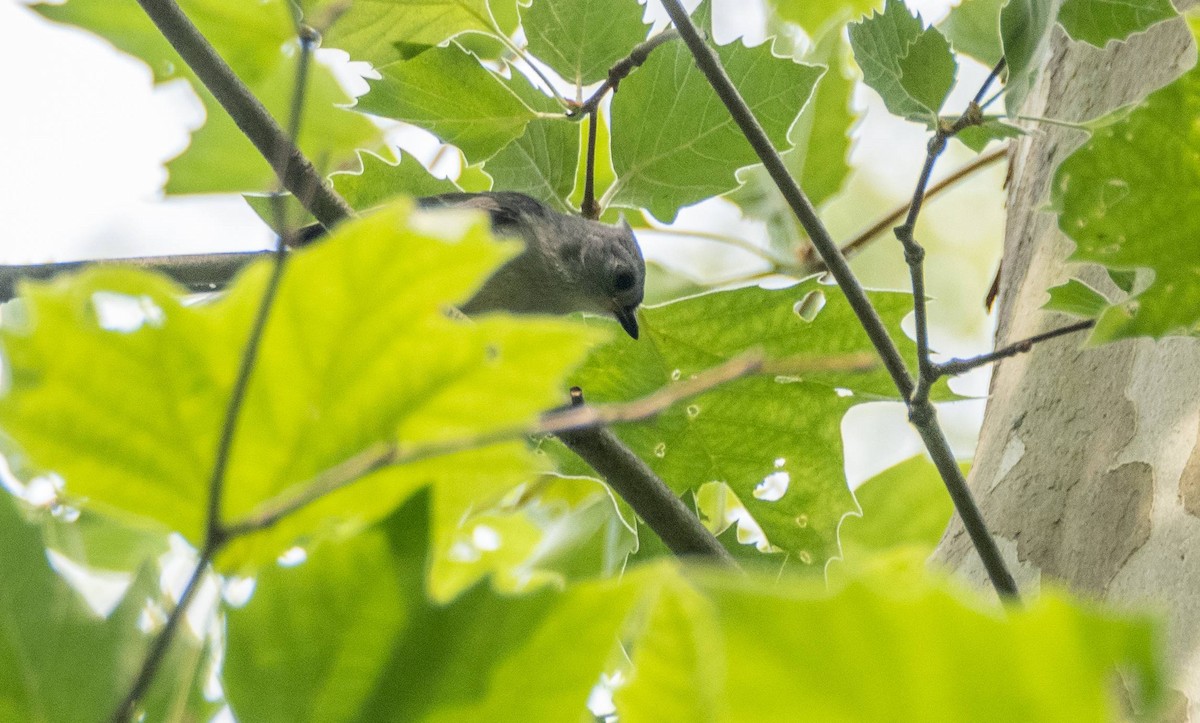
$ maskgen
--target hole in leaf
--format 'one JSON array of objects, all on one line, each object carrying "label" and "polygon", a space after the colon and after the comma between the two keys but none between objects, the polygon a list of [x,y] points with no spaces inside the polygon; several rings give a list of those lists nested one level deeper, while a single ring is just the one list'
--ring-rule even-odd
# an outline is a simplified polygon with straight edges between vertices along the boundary
[{"label": "hole in leaf", "polygon": [[793,311],[802,319],[808,322],[812,322],[823,307],[826,301],[825,296],[822,291],[811,291],[793,305]]}]

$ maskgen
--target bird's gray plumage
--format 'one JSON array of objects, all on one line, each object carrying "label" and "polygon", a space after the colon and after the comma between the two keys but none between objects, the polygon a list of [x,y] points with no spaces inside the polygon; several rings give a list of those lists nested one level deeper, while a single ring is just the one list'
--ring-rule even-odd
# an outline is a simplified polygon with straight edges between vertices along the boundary
[{"label": "bird's gray plumage", "polygon": [[501,310],[517,313],[561,314],[578,311],[614,316],[634,339],[638,336],[636,312],[644,296],[645,264],[635,237],[627,223],[612,225],[552,210],[531,197],[515,192],[471,193],[455,193],[418,199],[422,207],[474,208],[488,212],[493,229],[499,235],[513,237],[525,242],[525,250],[498,269],[462,308],[467,315]]}]

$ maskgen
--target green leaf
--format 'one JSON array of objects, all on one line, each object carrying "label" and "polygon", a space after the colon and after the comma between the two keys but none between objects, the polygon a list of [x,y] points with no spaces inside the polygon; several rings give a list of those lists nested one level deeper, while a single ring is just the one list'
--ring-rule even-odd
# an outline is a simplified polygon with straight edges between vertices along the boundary
[{"label": "green leaf", "polygon": [[847,563],[857,564],[872,554],[884,553],[903,548],[913,549],[920,557],[927,557],[937,545],[954,511],[953,505],[937,470],[924,456],[917,456],[899,464],[872,478],[855,490],[855,496],[861,508],[861,516],[847,517],[840,529],[843,558]]},{"label": "green leaf", "polygon": [[519,137],[536,114],[476,59],[452,44],[445,48],[433,48],[411,60],[395,62],[378,68],[382,79],[371,82],[371,92],[359,99],[358,110],[411,123],[430,131],[446,142],[458,146],[470,162],[483,161]]},{"label": "green leaf", "polygon": [[[461,191],[460,187],[450,180],[435,177],[416,159],[405,153],[398,162],[393,163],[371,152],[359,151],[358,158],[360,170],[333,173],[328,177],[335,189],[351,207],[359,211],[368,211],[398,196],[421,197]],[[277,213],[273,194],[247,194],[243,198],[267,225],[277,230]],[[295,199],[290,193],[284,193],[283,216],[291,230],[317,221]]]},{"label": "green leaf", "polygon": [[642,23],[643,8],[634,0],[536,0],[521,13],[530,52],[557,72],[564,80],[577,86],[587,85],[604,79],[612,66],[630,53],[634,46],[646,39],[648,27]]},{"label": "green leaf", "polygon": [[[839,191],[849,172],[848,159],[851,129],[857,121],[851,102],[855,83],[849,72],[849,56],[840,31],[827,33],[819,39],[805,60],[828,67],[788,136],[793,148],[782,155],[786,165],[814,205],[818,205]],[[739,173],[743,185],[725,196],[738,205],[747,216],[766,221],[773,246],[785,253],[791,252],[806,238],[791,209],[774,183],[761,165],[756,165]]]},{"label": "green leaf", "polygon": [[[159,606],[166,604],[158,592],[156,572],[148,566],[134,579],[123,600],[106,618],[95,614],[81,596],[51,568],[37,528],[21,518],[15,498],[0,489],[0,635],[0,719],[18,721],[72,721],[108,719],[133,679],[151,640],[137,625],[147,601]],[[198,676],[195,639],[181,636],[160,672],[163,678],[179,684],[185,696]],[[177,696],[156,696],[147,706],[155,718],[166,719],[163,707]]]},{"label": "green leaf", "polygon": [[[51,20],[73,24],[103,36],[120,49],[145,61],[152,69],[157,83],[186,78],[205,104],[206,123],[194,133],[187,151],[169,163],[168,194],[263,191],[277,183],[269,165],[174,51],[136,3],[101,0],[73,0],[65,5],[38,5],[36,10]],[[253,93],[285,126],[296,78],[296,47],[293,24],[287,2],[275,0],[247,4],[222,0],[187,0],[180,5]],[[341,106],[352,102],[327,67],[315,62],[311,68],[299,147],[311,158],[322,159],[332,168],[353,157],[354,149],[378,145],[381,131],[367,119]]]},{"label": "green leaf", "polygon": [[1056,172],[1051,201],[1059,214],[1059,227],[1078,245],[1071,259],[1098,263],[1113,269],[1148,268],[1154,271],[1154,282],[1138,296],[1107,313],[1094,334],[1095,340],[1195,332],[1200,315],[1200,254],[1196,254],[1196,239],[1200,234],[1200,219],[1182,210],[1200,206],[1200,130],[1194,122],[1200,113],[1200,70],[1193,69],[1170,85],[1151,94],[1120,121],[1099,128],[1090,140],[1065,160]]},{"label": "green leaf", "polygon": [[989,119],[980,125],[970,126],[958,132],[954,137],[975,152],[980,153],[991,142],[995,140],[1006,140],[1021,137],[1025,133],[1023,129],[1008,124],[999,119]]},{"label": "green leaf", "polygon": [[782,19],[798,24],[812,37],[820,31],[830,29],[830,21],[836,20],[841,22],[857,19],[867,12],[878,8],[880,0],[771,0],[777,14]]},{"label": "green leaf", "polygon": [[[347,550],[307,572],[302,565],[294,574],[274,576],[271,600],[296,599],[319,607],[289,616],[312,620],[280,648],[277,636],[256,636],[251,642],[256,659],[268,658],[276,675],[286,676],[292,667],[319,656],[327,646],[319,637],[336,638],[344,655],[355,655],[355,645],[365,645],[371,651],[361,670],[342,665],[319,697],[335,685],[352,686],[355,700],[363,684],[371,687],[365,702],[350,719],[424,721],[490,720],[554,721],[575,720],[585,713],[589,692],[617,654],[618,634],[651,578],[633,573],[620,582],[604,581],[576,584],[561,592],[549,589],[521,596],[498,595],[481,584],[444,606],[427,601],[421,582],[426,564],[426,508],[420,495],[387,521],[384,528],[390,541],[390,555],[380,550],[375,537],[349,541]],[[380,596],[386,591],[395,593],[385,606],[396,612],[375,611],[387,621],[375,631],[352,619],[363,604],[355,598]],[[288,627],[272,621],[271,607],[255,611],[257,595],[247,608],[247,619],[231,629],[231,649],[244,644],[235,635],[257,621],[285,635]],[[357,558],[359,569],[377,570],[386,580],[346,574],[334,563]],[[334,596],[320,591],[331,586],[345,586],[347,592]],[[374,651],[388,651],[382,665]],[[308,696],[312,691],[297,686],[298,694]]]},{"label": "green leaf", "polygon": [[931,27],[924,30],[908,48],[907,52],[900,62],[901,75],[899,81],[908,96],[927,108],[939,111],[954,83],[957,67],[948,42],[936,29]]},{"label": "green leaf", "polygon": [[934,28],[924,28],[920,18],[912,16],[903,3],[896,0],[888,0],[883,13],[874,13],[868,18],[850,25],[849,36],[855,59],[863,72],[864,82],[879,93],[890,112],[903,118],[934,125],[939,111],[954,82],[957,67],[945,38]]},{"label": "green leaf", "polygon": [[1000,11],[1007,0],[963,0],[960,4],[952,8],[948,16],[937,26],[949,41],[956,52],[968,55],[988,66],[995,66],[1003,54],[1000,30]]},{"label": "green leaf", "polygon": [[986,612],[948,583],[931,578],[927,573],[878,575],[855,581],[833,595],[786,578],[683,575],[660,571],[662,589],[646,630],[632,643],[633,667],[629,681],[615,696],[621,721],[790,721],[802,710],[804,719],[824,721],[912,720],[931,721],[1014,721],[1112,720],[1120,717],[1112,687],[1118,669],[1133,679],[1134,710],[1153,710],[1163,693],[1155,627],[1147,620],[1100,611],[1048,592],[1024,608]]},{"label": "green leaf", "polygon": [[[614,204],[645,208],[660,220],[673,220],[679,208],[736,187],[735,171],[756,162],[757,156],[696,65],[690,53],[681,42],[658,47],[643,67],[624,80],[612,103],[612,156],[619,187],[611,199]],[[766,44],[747,49],[740,41],[716,48],[724,67],[777,148],[786,149],[788,131],[824,70],[775,56]]]},{"label": "green leaf", "polygon": [[[584,126],[562,116],[557,118],[538,118],[529,122],[520,138],[504,147],[484,163],[484,171],[492,177],[496,189],[523,192],[564,212],[571,210],[565,201],[575,186],[577,162],[580,156],[581,132]],[[562,113],[554,100],[544,94],[517,72],[507,86],[531,108],[548,113]]]},{"label": "green leaf", "polygon": [[[397,439],[407,444],[453,440],[529,422],[562,399],[561,375],[578,361],[596,334],[561,320],[511,319],[499,314],[467,323],[448,318],[441,309],[468,298],[490,269],[512,252],[492,241],[482,218],[467,226],[465,214],[427,212],[412,217],[402,203],[342,227],[325,242],[291,257],[260,346],[257,369],[245,398],[225,484],[224,518],[234,521],[376,443]],[[269,269],[266,263],[250,267],[233,283],[227,295],[210,304],[184,305],[181,289],[156,276],[123,268],[93,268],[78,276],[26,287],[23,318],[6,318],[0,333],[12,377],[11,390],[0,402],[0,425],[29,458],[15,458],[27,467],[55,469],[66,478],[69,492],[100,508],[152,518],[196,542],[202,539],[209,472],[229,391]],[[390,468],[304,508],[270,530],[237,541],[221,559],[228,566],[271,560],[302,537],[344,532],[380,517],[420,485],[454,480],[456,495],[498,496],[535,470],[517,442]]]},{"label": "green leaf", "polygon": [[[617,434],[680,494],[715,480],[728,484],[771,542],[804,566],[819,570],[827,559],[837,553],[836,529],[842,516],[857,508],[844,480],[840,419],[851,405],[868,399],[895,398],[896,393],[887,374],[879,369],[864,373],[825,372],[791,375],[781,372],[737,380],[671,409],[649,421],[619,426]],[[626,400],[642,396],[754,348],[762,348],[769,358],[813,362],[835,355],[869,352],[872,348],[844,297],[835,289],[810,280],[784,290],[749,288],[712,293],[641,311],[639,322],[643,334],[638,342],[616,340],[596,350],[572,378],[591,402]],[[901,318],[911,310],[911,298],[901,294],[875,294],[874,301],[889,326],[897,329]],[[794,308],[817,293],[826,303],[811,323],[800,317]],[[569,472],[586,473],[586,468],[567,466]]]},{"label": "green leaf", "polygon": [[1058,20],[1073,39],[1083,41],[1097,47],[1102,47],[1110,41],[1124,41],[1131,35],[1145,30],[1155,23],[1177,16],[1177,12],[1169,0],[1064,0],[1058,14]]},{"label": "green leaf", "polygon": [[1077,279],[1071,279],[1064,284],[1049,289],[1050,298],[1043,308],[1086,318],[1095,318],[1101,315],[1110,305],[1109,300],[1090,286]]},{"label": "green leaf", "polygon": [[1000,13],[1000,29],[1007,71],[1007,79],[1005,85],[1005,104],[1008,115],[1015,117],[1037,77],[1061,0],[1009,0]]},{"label": "green leaf", "polygon": [[[166,191],[173,194],[182,194],[256,191],[278,187],[278,180],[267,162],[219,103],[205,90],[198,91],[205,105],[206,123],[193,134],[189,150],[167,164],[169,175]],[[380,131],[369,119],[344,107],[353,101],[325,66],[314,63],[307,92],[299,145],[309,159],[323,159],[331,168],[351,163],[357,150],[378,145]],[[281,61],[274,66],[274,72],[251,90],[277,119],[286,119],[291,101],[296,70],[292,63]]]},{"label": "green leaf", "polygon": [[354,208],[361,211],[376,207],[400,195],[419,197],[455,192],[460,190],[452,181],[435,177],[416,159],[407,155],[394,164],[372,153],[360,151],[361,172],[335,172],[329,177],[336,191]]},{"label": "green leaf", "polygon": [[354,60],[365,60],[378,67],[400,60],[413,57],[462,33],[471,32],[495,34],[495,26],[486,0],[357,0],[346,5],[346,10],[333,25],[324,40],[325,46],[345,49]]},{"label": "green leaf", "polygon": [[223,671],[229,704],[239,720],[268,721],[352,721],[372,688],[373,677],[391,655],[392,642],[412,613],[410,606],[420,600],[424,568],[417,566],[406,568],[395,564],[386,535],[374,528],[341,543],[320,545],[296,567],[268,566],[258,574],[252,599],[245,606],[228,611],[228,644]]}]

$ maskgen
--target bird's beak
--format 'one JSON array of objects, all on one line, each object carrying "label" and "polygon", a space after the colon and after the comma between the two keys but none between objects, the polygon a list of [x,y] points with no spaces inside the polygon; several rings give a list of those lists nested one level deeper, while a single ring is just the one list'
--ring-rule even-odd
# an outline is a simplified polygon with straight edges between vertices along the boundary
[{"label": "bird's beak", "polygon": [[614,315],[621,325],[624,330],[636,341],[639,335],[638,323],[636,315],[637,306],[614,309]]}]

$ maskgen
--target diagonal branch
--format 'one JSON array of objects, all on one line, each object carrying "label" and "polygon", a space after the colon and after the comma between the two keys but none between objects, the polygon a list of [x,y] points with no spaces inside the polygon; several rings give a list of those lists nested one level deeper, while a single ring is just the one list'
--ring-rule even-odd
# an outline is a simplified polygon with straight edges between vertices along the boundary
[{"label": "diagonal branch", "polygon": [[[704,74],[751,145],[804,228],[855,312],[898,389],[906,398],[910,398],[915,386],[898,349],[831,236],[818,217],[812,205],[788,171],[781,157],[724,69],[714,50],[708,46],[679,0],[660,0],[693,56],[698,67]],[[933,407],[926,401],[915,415],[910,415],[946,485],[947,489],[997,592],[1005,599],[1018,600],[1019,591],[973,498],[936,417]]]},{"label": "diagonal branch", "polygon": [[173,0],[138,0],[139,4],[165,37],[273,168],[282,186],[291,192],[327,229],[354,215],[353,209],[322,179],[313,166],[260,102],[241,81]]},{"label": "diagonal branch", "polygon": [[1095,327],[1097,320],[1089,319],[1032,336],[986,354],[964,359],[956,358],[933,366],[939,376],[955,376],[996,361],[1029,352],[1035,344]]}]

